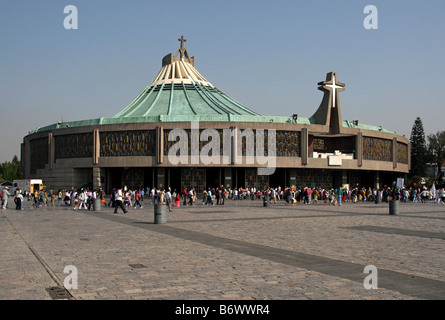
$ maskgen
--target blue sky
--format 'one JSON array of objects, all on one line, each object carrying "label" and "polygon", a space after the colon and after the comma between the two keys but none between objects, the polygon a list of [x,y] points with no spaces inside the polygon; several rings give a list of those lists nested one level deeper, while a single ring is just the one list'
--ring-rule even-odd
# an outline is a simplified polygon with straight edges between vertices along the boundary
[{"label": "blue sky", "polygon": [[[63,120],[68,121],[113,116],[131,102],[153,79],[161,67],[161,60],[167,53],[175,53],[179,45],[178,39],[182,34],[187,40],[186,47],[195,60],[195,67],[210,82],[241,103],[264,115],[288,116],[297,112],[301,117],[310,117],[319,106],[323,93],[317,89],[317,82],[325,80],[326,73],[333,71],[337,73],[339,81],[346,84],[346,90],[339,95],[343,120],[358,120],[363,123],[382,126],[409,138],[414,119],[419,116],[422,120],[426,134],[444,130],[443,76],[445,72],[445,0],[415,1],[364,1],[228,0],[149,1],[71,0],[0,0],[0,134],[2,138],[0,162],[10,161],[15,153],[20,157],[20,143],[29,131]],[[78,30],[67,30],[62,26],[66,15],[62,12],[66,5],[75,5],[78,10]],[[363,25],[365,5],[374,5],[378,10],[378,30],[366,30]]]}]

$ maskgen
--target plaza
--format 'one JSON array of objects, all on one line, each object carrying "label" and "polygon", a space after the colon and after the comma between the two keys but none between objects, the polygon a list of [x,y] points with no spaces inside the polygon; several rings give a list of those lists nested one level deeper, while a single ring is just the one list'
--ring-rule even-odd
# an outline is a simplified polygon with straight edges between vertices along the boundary
[{"label": "plaza", "polygon": [[[77,300],[324,300],[332,299],[351,300],[396,300],[445,299],[444,245],[445,235],[445,210],[443,205],[431,203],[400,203],[400,214],[389,216],[388,203],[345,203],[341,206],[331,206],[321,202],[317,204],[285,206],[283,201],[265,208],[260,200],[228,200],[224,206],[203,206],[199,201],[196,205],[174,208],[173,213],[167,212],[167,224],[154,224],[153,206],[146,198],[143,209],[132,209],[126,214],[113,214],[114,208],[102,207],[100,211],[77,210],[67,207],[52,206],[35,209],[26,200],[24,210],[7,209],[0,212],[0,233],[4,244],[0,252],[0,300],[49,300],[59,298],[50,292],[60,290],[62,298]],[[77,289],[63,289],[66,266],[74,266],[77,271]],[[366,266],[374,266],[377,270],[377,289],[365,289],[364,282],[368,274],[363,272]]]}]

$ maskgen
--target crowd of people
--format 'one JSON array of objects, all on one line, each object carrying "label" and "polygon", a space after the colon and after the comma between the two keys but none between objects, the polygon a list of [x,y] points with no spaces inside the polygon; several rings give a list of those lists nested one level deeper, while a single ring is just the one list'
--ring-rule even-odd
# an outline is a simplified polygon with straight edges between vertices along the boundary
[{"label": "crowd of people", "polygon": [[36,190],[33,192],[24,191],[18,188],[12,195],[10,192],[9,187],[5,187],[0,194],[0,198],[2,199],[2,208],[5,209],[8,207],[8,203],[9,197],[13,197],[16,206],[16,210],[23,210],[25,200],[32,202],[32,207],[36,209],[51,206],[58,206],[73,207],[74,210],[82,210],[80,209],[91,210],[94,208],[94,200],[100,197],[102,204],[105,195],[103,189],[96,189],[92,190],[87,188],[81,188],[78,190],[74,188],[70,190],[60,190],[57,192],[50,191],[44,189],[40,190]]},{"label": "crowd of people", "polygon": [[287,204],[298,203],[310,204],[311,202],[316,203],[322,201],[331,205],[340,205],[345,202],[357,203],[358,202],[388,202],[391,200],[396,200],[404,202],[422,202],[433,201],[436,203],[445,203],[445,188],[438,189],[414,188],[385,187],[380,189],[374,188],[355,187],[351,189],[345,188],[298,188],[294,189],[290,188],[285,189],[283,193]]},{"label": "crowd of people", "polygon": [[[169,187],[167,198],[174,203],[174,206],[179,207],[181,202],[183,206],[196,204],[202,195],[202,205],[224,205],[226,200],[262,200],[266,199],[273,204],[277,204],[280,200],[284,201],[286,205],[297,204],[307,204],[323,202],[332,205],[340,205],[345,202],[357,203],[360,202],[387,202],[394,199],[404,202],[422,202],[433,201],[437,203],[445,204],[445,188],[436,189],[418,188],[410,188],[386,187],[379,189],[373,188],[355,187],[350,189],[346,188],[322,188],[317,187],[311,188],[307,187],[299,188],[283,188],[279,187],[262,189],[250,188],[227,188],[220,186],[221,187],[203,189],[199,196],[194,188],[188,188],[184,187],[181,194],[175,190],[172,193]],[[161,189],[153,188],[150,193],[152,199],[152,203],[163,203],[165,190]]]},{"label": "crowd of people", "polygon": [[32,207],[37,208],[48,206],[60,206],[71,207],[75,210],[91,210],[99,203],[95,200],[100,198],[100,205],[116,208],[114,209],[115,214],[120,207],[125,214],[130,209],[143,208],[144,198],[151,200],[150,204],[166,204],[171,212],[174,207],[192,205],[201,202],[197,199],[202,199],[202,205],[224,205],[226,200],[266,200],[271,204],[276,204],[280,201],[284,201],[285,205],[326,203],[330,205],[341,205],[345,202],[355,203],[360,202],[387,202],[394,199],[402,202],[425,203],[431,201],[440,204],[445,204],[445,188],[409,188],[387,187],[380,189],[373,188],[355,187],[350,189],[344,188],[298,187],[294,188],[269,187],[264,189],[248,188],[226,188],[221,185],[220,187],[203,189],[198,195],[195,188],[184,188],[179,191],[168,188],[129,188],[125,187],[113,188],[110,194],[108,204],[105,198],[105,194],[102,188],[92,190],[88,188],[65,190],[60,190],[56,193],[46,190],[36,191],[32,193],[18,189],[11,194],[8,187],[3,188],[0,195],[2,209],[8,208],[8,199],[13,196],[16,210],[24,210],[24,200],[32,201]]}]

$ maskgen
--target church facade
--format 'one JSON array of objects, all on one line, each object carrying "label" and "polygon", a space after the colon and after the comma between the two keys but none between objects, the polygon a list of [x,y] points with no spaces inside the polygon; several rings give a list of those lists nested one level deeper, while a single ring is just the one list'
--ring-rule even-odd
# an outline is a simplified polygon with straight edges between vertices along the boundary
[{"label": "church facade", "polygon": [[321,103],[312,116],[305,119],[297,114],[284,117],[262,115],[241,104],[213,85],[196,70],[194,57],[190,56],[184,45],[185,40],[181,37],[181,45],[175,55],[169,54],[162,59],[162,68],[151,83],[126,107],[114,117],[56,123],[36,130],[24,137],[21,147],[21,156],[24,178],[41,178],[48,189],[89,187],[104,188],[106,192],[117,186],[140,187],[170,187],[178,190],[193,187],[199,192],[205,188],[223,186],[228,188],[251,187],[336,187],[345,186],[378,187],[391,186],[397,178],[406,176],[410,168],[410,145],[408,139],[381,127],[342,120],[339,93],[345,90],[345,85],[337,80],[337,73],[331,72],[327,73],[325,81],[318,83],[318,89],[323,92]]}]

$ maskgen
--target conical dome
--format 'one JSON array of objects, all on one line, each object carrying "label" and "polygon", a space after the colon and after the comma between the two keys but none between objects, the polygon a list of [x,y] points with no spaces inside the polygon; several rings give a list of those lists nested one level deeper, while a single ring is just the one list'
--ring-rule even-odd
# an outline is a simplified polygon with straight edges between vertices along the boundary
[{"label": "conical dome", "polygon": [[162,68],[152,82],[134,101],[115,116],[113,118],[160,116],[160,115],[171,116],[208,116],[214,115],[215,117],[235,115],[261,116],[259,114],[251,110],[228,96],[205,79],[194,67],[194,57],[190,57],[184,46],[185,39],[181,36],[181,45],[175,55],[171,54],[164,57],[162,61]]}]

